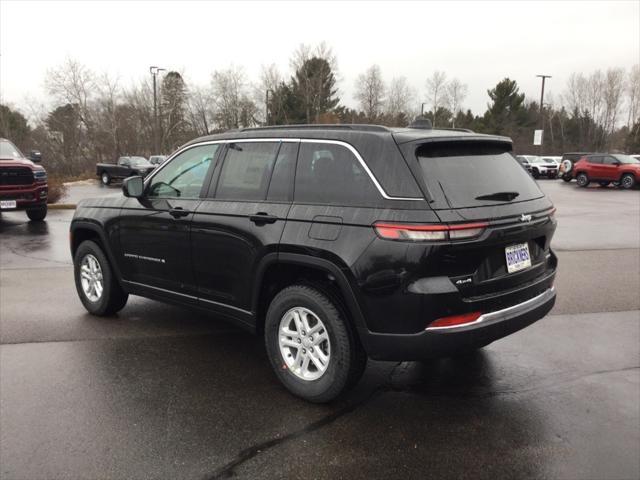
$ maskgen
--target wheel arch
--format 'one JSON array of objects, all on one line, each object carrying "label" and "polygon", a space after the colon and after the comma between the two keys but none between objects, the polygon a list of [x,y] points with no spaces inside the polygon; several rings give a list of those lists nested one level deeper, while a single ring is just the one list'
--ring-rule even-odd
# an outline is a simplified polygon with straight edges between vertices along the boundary
[{"label": "wheel arch", "polygon": [[90,240],[96,242],[104,252],[107,257],[119,283],[122,284],[122,278],[120,270],[104,232],[98,225],[88,222],[73,222],[70,229],[70,247],[72,260],[78,248],[83,241]]},{"label": "wheel arch", "polygon": [[358,301],[350,282],[345,273],[338,265],[326,259],[301,254],[287,253],[272,253],[265,256],[260,263],[254,282],[252,305],[252,310],[255,314],[256,332],[262,334],[264,330],[264,323],[267,309],[272,298],[281,290],[287,286],[299,283],[319,286],[344,308],[352,321],[355,335],[358,330],[365,325],[364,318]]}]

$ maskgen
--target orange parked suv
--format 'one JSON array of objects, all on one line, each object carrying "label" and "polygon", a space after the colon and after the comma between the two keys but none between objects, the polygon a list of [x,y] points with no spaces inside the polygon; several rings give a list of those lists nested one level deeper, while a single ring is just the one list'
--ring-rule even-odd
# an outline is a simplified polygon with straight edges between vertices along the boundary
[{"label": "orange parked suv", "polygon": [[633,188],[640,179],[640,161],[631,156],[622,154],[590,154],[583,157],[574,165],[573,172],[579,187],[587,187],[591,181],[597,181],[602,187],[607,186],[613,182],[617,182],[622,188],[629,189]]}]

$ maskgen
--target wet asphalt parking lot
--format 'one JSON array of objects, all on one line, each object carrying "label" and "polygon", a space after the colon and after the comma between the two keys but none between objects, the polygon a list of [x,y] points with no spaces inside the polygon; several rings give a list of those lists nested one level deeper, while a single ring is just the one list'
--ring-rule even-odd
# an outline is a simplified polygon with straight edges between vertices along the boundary
[{"label": "wet asphalt parking lot", "polygon": [[[270,371],[262,341],[213,316],[134,297],[117,317],[98,319],[87,314],[76,297],[68,248],[68,226],[74,211],[51,211],[45,223],[27,223],[24,213],[3,213],[0,219],[0,473],[2,479],[273,478],[335,479],[340,478],[564,478],[623,479],[640,477],[640,192],[603,188],[578,189],[574,183],[541,180],[540,185],[556,203],[559,226],[553,244],[560,263],[556,284],[559,299],[549,317],[470,356],[426,362],[371,362],[356,389],[332,405],[311,405],[288,394]],[[73,190],[71,197],[100,193],[118,194],[118,189],[88,185],[83,191]]]}]

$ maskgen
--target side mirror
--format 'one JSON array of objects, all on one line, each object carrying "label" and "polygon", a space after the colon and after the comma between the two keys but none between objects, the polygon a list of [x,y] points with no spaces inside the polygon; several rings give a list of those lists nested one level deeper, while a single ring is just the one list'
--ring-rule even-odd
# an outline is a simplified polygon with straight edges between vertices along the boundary
[{"label": "side mirror", "polygon": [[139,198],[143,196],[144,188],[143,178],[140,176],[132,176],[124,179],[122,187],[123,193],[125,197]]},{"label": "side mirror", "polygon": [[612,164],[615,166],[620,166],[621,164],[621,162],[619,161],[614,161]]},{"label": "side mirror", "polygon": [[29,159],[35,163],[38,163],[42,161],[42,156],[40,151],[36,150],[31,150],[29,154]]}]

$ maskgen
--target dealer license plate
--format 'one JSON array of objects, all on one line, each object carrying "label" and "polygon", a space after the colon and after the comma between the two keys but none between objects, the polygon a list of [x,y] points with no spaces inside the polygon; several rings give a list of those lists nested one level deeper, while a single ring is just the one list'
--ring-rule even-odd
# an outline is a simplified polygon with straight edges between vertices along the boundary
[{"label": "dealer license plate", "polygon": [[505,253],[508,273],[513,273],[527,268],[531,266],[531,260],[528,245],[527,243],[523,243],[505,247]]},{"label": "dealer license plate", "polygon": [[1,201],[0,202],[0,209],[12,209],[17,208],[17,201],[15,200],[3,200]]}]

